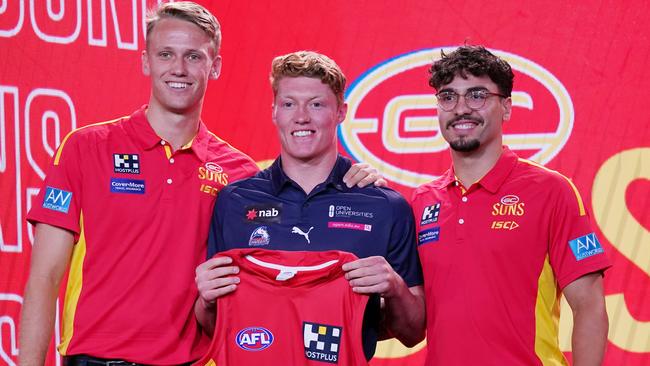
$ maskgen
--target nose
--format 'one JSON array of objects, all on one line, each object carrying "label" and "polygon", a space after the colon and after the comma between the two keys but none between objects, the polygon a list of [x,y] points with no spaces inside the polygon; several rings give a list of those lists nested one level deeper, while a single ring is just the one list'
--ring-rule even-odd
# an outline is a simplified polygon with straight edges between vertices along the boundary
[{"label": "nose", "polygon": [[185,76],[187,73],[185,58],[181,57],[175,57],[173,61],[171,67],[171,73],[176,76]]},{"label": "nose", "polygon": [[296,109],[295,122],[300,124],[309,123],[311,119],[308,109],[308,106],[304,105],[301,106]]},{"label": "nose", "polygon": [[457,115],[463,115],[470,114],[474,111],[472,109],[468,107],[464,95],[459,95],[458,98],[459,98],[453,110],[453,112]]}]

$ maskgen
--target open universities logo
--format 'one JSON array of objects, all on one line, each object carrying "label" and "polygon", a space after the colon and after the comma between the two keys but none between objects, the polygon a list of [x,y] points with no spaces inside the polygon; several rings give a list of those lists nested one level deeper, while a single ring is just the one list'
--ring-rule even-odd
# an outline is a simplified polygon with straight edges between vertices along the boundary
[{"label": "open universities logo", "polygon": [[[391,58],[373,67],[357,78],[350,86],[346,93],[346,101],[349,107],[346,121],[339,126],[338,135],[343,147],[355,160],[367,162],[380,169],[387,179],[408,187],[415,187],[436,178],[435,174],[448,168],[448,154],[441,154],[449,148],[440,132],[437,117],[435,92],[428,84],[428,70],[433,60],[440,58],[440,50],[449,53],[457,47],[442,47],[415,51]],[[507,61],[512,67],[515,74],[515,88],[512,93],[513,117],[504,124],[504,143],[523,157],[545,165],[558,154],[567,142],[573,128],[574,110],[570,96],[561,82],[545,68],[530,60],[508,52],[492,49],[491,52]]]}]

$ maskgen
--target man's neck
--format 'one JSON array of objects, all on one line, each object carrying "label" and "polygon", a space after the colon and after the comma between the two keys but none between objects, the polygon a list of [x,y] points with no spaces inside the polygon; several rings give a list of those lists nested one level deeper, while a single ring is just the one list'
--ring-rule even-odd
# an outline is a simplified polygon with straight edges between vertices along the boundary
[{"label": "man's neck", "polygon": [[147,119],[157,135],[169,143],[175,151],[179,149],[191,141],[197,133],[200,121],[200,110],[190,114],[179,114],[160,108],[150,105],[146,112]]},{"label": "man's neck", "polygon": [[281,152],[282,164],[282,168],[285,174],[302,188],[307,195],[319,184],[323,183],[328,177],[336,163],[338,154],[335,150],[333,153],[328,153],[313,159],[305,160],[295,159]]},{"label": "man's neck", "polygon": [[502,146],[497,145],[493,147],[480,148],[471,152],[460,152],[451,150],[451,154],[454,168],[454,172],[457,178],[464,187],[468,188],[479,180],[491,170],[499,159],[502,153]]}]

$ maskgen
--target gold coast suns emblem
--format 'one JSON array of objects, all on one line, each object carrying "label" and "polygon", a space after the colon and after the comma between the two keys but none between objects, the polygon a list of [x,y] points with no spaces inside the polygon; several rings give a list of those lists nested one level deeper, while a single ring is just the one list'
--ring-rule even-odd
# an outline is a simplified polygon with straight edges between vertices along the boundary
[{"label": "gold coast suns emblem", "polygon": [[[347,120],[339,126],[338,134],[343,147],[354,158],[380,168],[385,177],[406,187],[414,187],[434,179],[436,175],[448,168],[450,161],[446,151],[448,147],[439,130],[434,91],[427,84],[428,70],[433,60],[440,58],[440,51],[451,52],[456,47],[425,49],[397,56],[375,66],[356,79],[350,86],[346,94],[346,101],[349,106]],[[490,50],[511,64],[515,76],[515,89],[512,94],[513,116],[504,126],[503,142],[522,157],[544,164],[548,162],[561,151],[570,136],[574,119],[574,110],[570,96],[560,81],[543,67],[523,57],[499,50]]]},{"label": "gold coast suns emblem", "polygon": [[218,164],[214,162],[208,162],[203,166],[198,167],[198,178],[205,183],[202,183],[200,187],[200,191],[211,195],[216,196],[220,188],[228,184],[228,174],[224,172],[223,168]]}]

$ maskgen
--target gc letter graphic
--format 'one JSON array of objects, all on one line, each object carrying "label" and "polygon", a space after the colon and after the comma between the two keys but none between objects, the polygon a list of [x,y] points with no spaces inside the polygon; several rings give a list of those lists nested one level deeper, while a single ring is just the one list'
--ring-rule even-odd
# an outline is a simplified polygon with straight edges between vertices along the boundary
[{"label": "gc letter graphic", "polygon": [[[414,187],[434,179],[435,175],[448,167],[447,144],[441,134],[437,118],[435,91],[427,85],[426,70],[434,59],[439,59],[442,48],[431,48],[412,52],[396,56],[377,65],[368,70],[351,83],[345,97],[349,107],[347,120],[339,125],[338,136],[345,150],[356,160],[366,162],[380,169],[387,179],[407,187]],[[573,104],[567,91],[561,82],[542,66],[520,56],[497,50],[490,51],[509,62],[515,73],[517,90],[512,91],[513,118],[505,128],[504,143],[523,157],[545,165],[561,151],[571,134],[574,118]],[[453,52],[454,48],[443,48],[446,53]]]}]

